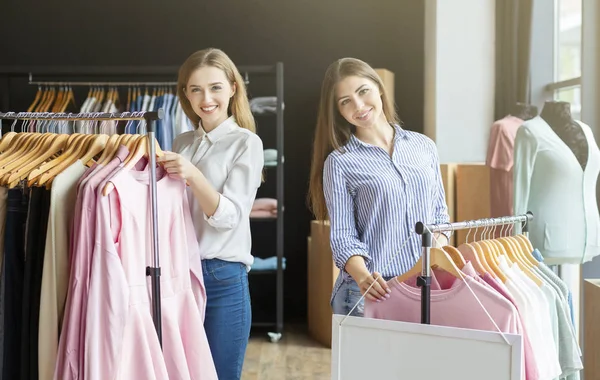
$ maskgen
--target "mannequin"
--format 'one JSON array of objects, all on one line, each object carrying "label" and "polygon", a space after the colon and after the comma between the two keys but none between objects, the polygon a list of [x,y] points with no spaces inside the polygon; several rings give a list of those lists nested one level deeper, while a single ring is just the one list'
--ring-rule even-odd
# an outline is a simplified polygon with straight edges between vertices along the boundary
[{"label": "mannequin", "polygon": [[552,129],[571,150],[579,162],[584,171],[588,161],[588,152],[589,150],[587,138],[582,128],[572,117],[569,103],[562,101],[547,101],[540,116],[549,124]]},{"label": "mannequin", "polygon": [[533,246],[538,249],[547,265],[581,264],[591,260],[600,254],[600,216],[596,199],[596,185],[600,169],[600,149],[596,142],[591,128],[586,124],[572,118],[569,103],[560,101],[547,101],[539,116],[524,122],[519,128],[515,137],[513,177],[514,181],[514,214],[521,214],[531,210],[535,218],[529,225],[529,236]]},{"label": "mannequin", "polygon": [[511,111],[511,115],[519,118],[525,121],[529,120],[538,115],[538,110],[537,106],[531,105],[525,103],[517,102]]}]

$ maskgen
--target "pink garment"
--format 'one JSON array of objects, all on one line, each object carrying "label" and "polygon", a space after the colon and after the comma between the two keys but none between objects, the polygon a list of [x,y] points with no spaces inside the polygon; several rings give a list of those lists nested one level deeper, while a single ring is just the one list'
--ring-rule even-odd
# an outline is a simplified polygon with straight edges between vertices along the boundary
[{"label": "pink garment", "polygon": [[270,213],[273,215],[277,215],[277,199],[269,198],[259,198],[254,201],[252,208],[252,212],[262,211]]},{"label": "pink garment", "polygon": [[490,186],[491,208],[491,217],[497,217],[513,215],[513,164],[514,142],[517,131],[524,121],[522,119],[509,115],[493,123],[490,133],[486,162],[486,164],[490,169]]},{"label": "pink garment", "polygon": [[[114,158],[108,164],[97,171],[95,175],[89,177],[87,183],[80,188],[76,202],[71,230],[69,255],[70,259],[70,274],[63,322],[59,342],[57,362],[54,379],[78,379],[83,368],[83,335],[85,331],[85,312],[87,304],[89,272],[94,243],[94,239],[96,220],[96,188],[101,181],[121,164],[129,152],[126,147],[120,146]],[[86,173],[90,173],[91,168]]]},{"label": "pink garment", "polygon": [[[518,313],[519,324],[522,329],[523,342],[524,366],[525,379],[530,380],[539,380],[539,375],[532,346],[520,315]],[[467,276],[468,276],[484,286],[487,290],[497,293],[505,298],[518,310],[512,296],[500,287],[499,283],[488,274],[480,277],[470,262],[469,262],[460,270]],[[443,270],[435,269],[430,272],[432,277],[431,284],[431,290],[435,291],[451,289],[459,281],[451,274]],[[403,283],[417,289],[416,276]],[[492,331],[496,331],[494,328]]]},{"label": "pink garment", "polygon": [[[456,281],[449,290],[431,290],[431,324],[453,327],[493,331],[497,331],[492,323],[469,289],[466,284],[472,289],[502,332],[520,334],[522,329],[517,310],[508,300],[490,290],[476,280],[467,276],[464,281]],[[421,297],[420,290],[399,282],[395,277],[388,281],[391,291],[391,298],[381,303],[365,300],[365,317],[371,318],[420,323],[421,313]]]},{"label": "pink garment", "polygon": [[166,175],[161,166],[157,170],[159,251],[160,257],[163,346],[161,350],[151,316],[151,279],[144,274],[146,266],[152,265],[150,200],[148,182],[150,173],[122,170],[110,179],[116,188],[107,197],[98,196],[95,252],[92,261],[85,339],[85,379],[217,379],[216,373],[203,325],[202,312],[205,297],[200,258],[185,195],[185,182]]},{"label": "pink garment", "polygon": [[258,210],[254,210],[250,212],[249,217],[252,218],[263,218],[265,219],[274,218],[277,216],[276,212],[274,213],[270,211]]}]

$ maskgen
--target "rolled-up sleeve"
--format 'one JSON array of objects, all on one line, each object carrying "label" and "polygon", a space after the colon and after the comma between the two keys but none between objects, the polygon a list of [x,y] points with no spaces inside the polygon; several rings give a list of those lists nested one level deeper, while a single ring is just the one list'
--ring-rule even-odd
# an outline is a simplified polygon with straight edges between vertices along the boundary
[{"label": "rolled-up sleeve", "polygon": [[219,202],[216,210],[212,216],[208,216],[204,213],[204,219],[213,227],[219,229],[232,229],[236,227],[243,218],[248,218],[258,189],[260,185],[264,161],[263,146],[261,139],[255,135],[249,135],[243,149],[230,170],[222,191],[219,195]]},{"label": "rolled-up sleeve", "polygon": [[350,257],[357,255],[363,256],[368,269],[370,267],[371,259],[368,253],[366,244],[361,241],[358,234],[354,214],[354,204],[353,199],[348,189],[342,168],[337,165],[334,158],[330,156],[326,161],[324,166],[323,181],[324,194],[330,221],[330,226],[331,230],[330,241],[334,261],[336,265],[340,270],[344,270],[346,263]]}]

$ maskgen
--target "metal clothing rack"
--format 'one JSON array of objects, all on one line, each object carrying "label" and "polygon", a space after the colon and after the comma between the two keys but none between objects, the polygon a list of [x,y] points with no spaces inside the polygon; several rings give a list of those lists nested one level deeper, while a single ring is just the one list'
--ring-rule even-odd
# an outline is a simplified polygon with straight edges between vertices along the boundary
[{"label": "metal clothing rack", "polygon": [[430,251],[432,244],[432,233],[441,232],[448,232],[476,227],[489,227],[526,222],[522,229],[522,233],[527,233],[529,223],[533,218],[533,213],[527,212],[526,214],[514,216],[501,217],[451,223],[435,224],[425,224],[418,222],[415,227],[416,233],[422,235],[422,273],[417,279],[417,284],[421,289],[421,324],[430,324],[430,288],[431,282]]},{"label": "metal clothing rack", "polygon": [[147,133],[149,145],[151,203],[152,225],[152,238],[153,265],[146,268],[146,275],[151,277],[152,289],[152,312],[153,320],[161,347],[162,347],[161,309],[160,284],[160,270],[158,238],[157,192],[156,181],[156,164],[155,139],[156,121],[164,117],[164,111],[160,108],[158,111],[150,112],[96,113],[41,113],[21,112],[17,113],[13,112],[4,113],[0,112],[0,120],[4,119],[19,120],[64,120],[68,121],[97,120],[101,121],[106,120],[145,120],[148,126]]}]

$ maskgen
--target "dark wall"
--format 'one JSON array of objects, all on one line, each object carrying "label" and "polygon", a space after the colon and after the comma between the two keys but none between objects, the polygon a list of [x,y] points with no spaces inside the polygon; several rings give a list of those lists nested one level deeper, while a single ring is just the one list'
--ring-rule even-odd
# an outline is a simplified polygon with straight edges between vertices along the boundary
[{"label": "dark wall", "polygon": [[[285,66],[285,154],[286,158],[285,199],[286,212],[285,253],[288,258],[286,276],[286,319],[295,318],[304,319],[306,312],[306,238],[309,233],[310,215],[305,205],[312,141],[321,80],[326,67],[335,59],[346,56],[361,58],[375,67],[386,67],[396,74],[396,101],[400,116],[408,129],[422,131],[423,113],[424,60],[423,43],[424,6],[422,1],[402,0],[375,2],[360,0],[310,0],[180,1],[164,1],[116,0],[94,1],[66,0],[49,2],[26,0],[3,5],[0,27],[0,65],[55,65],[132,66],[179,65],[193,51],[210,46],[222,48],[238,65],[271,64],[281,60]],[[21,103],[12,96],[10,105]],[[28,105],[32,96],[21,101]],[[17,95],[20,89],[12,89]]]}]

